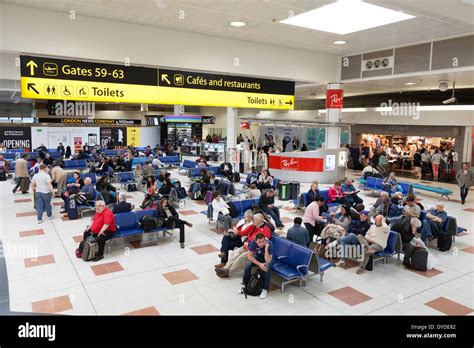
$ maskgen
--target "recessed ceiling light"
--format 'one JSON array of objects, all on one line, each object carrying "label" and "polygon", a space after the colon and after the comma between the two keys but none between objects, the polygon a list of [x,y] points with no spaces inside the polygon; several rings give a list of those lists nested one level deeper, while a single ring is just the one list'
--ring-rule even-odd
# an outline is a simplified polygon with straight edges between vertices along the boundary
[{"label": "recessed ceiling light", "polygon": [[416,85],[416,82],[408,82],[404,83],[404,85],[409,86]]},{"label": "recessed ceiling light", "polygon": [[246,25],[246,22],[240,21],[234,21],[229,23],[231,24],[229,25],[236,27],[242,27]]},{"label": "recessed ceiling light", "polygon": [[378,6],[361,1],[353,0],[339,0],[339,1],[280,21],[281,23],[298,26],[311,29],[340,34],[346,34],[377,27],[409,19],[416,17],[405,13]]},{"label": "recessed ceiling light", "polygon": [[337,40],[332,42],[334,43],[332,44],[341,45],[347,44],[347,41],[343,40]]}]

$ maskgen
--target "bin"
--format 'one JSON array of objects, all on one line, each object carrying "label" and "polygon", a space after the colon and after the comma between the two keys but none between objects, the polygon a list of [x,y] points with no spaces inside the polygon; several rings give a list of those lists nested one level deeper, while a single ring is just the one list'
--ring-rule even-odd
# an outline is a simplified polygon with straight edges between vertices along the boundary
[{"label": "bin", "polygon": [[283,201],[286,201],[290,199],[289,184],[288,182],[284,181],[280,181],[278,184],[277,188],[279,193],[279,199]]},{"label": "bin", "polygon": [[300,191],[300,183],[295,181],[289,183],[290,198],[291,200],[295,200],[298,199]]}]

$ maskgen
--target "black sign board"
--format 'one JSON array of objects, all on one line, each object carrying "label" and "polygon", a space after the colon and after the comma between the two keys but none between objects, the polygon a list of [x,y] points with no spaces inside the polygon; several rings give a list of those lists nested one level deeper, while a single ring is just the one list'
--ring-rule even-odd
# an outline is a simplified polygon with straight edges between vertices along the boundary
[{"label": "black sign board", "polygon": [[215,124],[215,117],[213,116],[202,116],[202,124]]},{"label": "black sign board", "polygon": [[109,128],[105,128],[101,127],[100,130],[100,143],[102,147],[107,147],[108,143],[109,143],[110,139],[112,139],[114,146],[126,146],[127,144],[127,133],[126,128],[122,127]]},{"label": "black sign board", "polygon": [[276,94],[293,96],[295,91],[295,83],[290,81],[263,79],[247,77],[226,75],[204,73],[163,69],[159,69],[159,86],[168,87],[199,89],[218,90],[236,92],[244,92],[268,94]]},{"label": "black sign board", "polygon": [[31,149],[31,127],[0,127],[0,143],[8,149]]},{"label": "black sign board", "polygon": [[141,120],[116,119],[98,119],[76,118],[39,118],[37,122],[44,123],[51,123],[74,124],[81,124],[102,125],[141,125]]},{"label": "black sign board", "polygon": [[69,60],[31,56],[20,56],[21,66],[21,77],[30,77],[52,79],[102,82],[126,84],[132,84],[157,86],[157,69],[131,66]]}]

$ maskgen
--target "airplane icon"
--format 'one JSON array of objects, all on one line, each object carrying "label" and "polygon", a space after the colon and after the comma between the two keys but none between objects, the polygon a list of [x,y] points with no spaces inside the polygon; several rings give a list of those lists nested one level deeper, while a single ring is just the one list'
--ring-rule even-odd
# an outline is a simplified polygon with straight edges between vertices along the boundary
[{"label": "airplane icon", "polygon": [[57,76],[58,74],[58,67],[56,63],[46,62],[44,63],[43,64],[43,74],[46,76]]}]

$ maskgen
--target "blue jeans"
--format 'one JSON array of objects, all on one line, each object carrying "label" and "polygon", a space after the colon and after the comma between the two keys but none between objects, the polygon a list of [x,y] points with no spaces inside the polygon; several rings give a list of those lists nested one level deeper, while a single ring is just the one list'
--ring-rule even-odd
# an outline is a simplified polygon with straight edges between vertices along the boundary
[{"label": "blue jeans", "polygon": [[38,221],[41,221],[43,216],[44,211],[46,210],[47,216],[50,217],[52,216],[52,208],[51,204],[52,194],[50,193],[46,193],[36,192],[35,195],[36,199],[36,203],[37,217]]},{"label": "blue jeans", "polygon": [[345,261],[345,249],[346,245],[355,245],[360,244],[357,237],[354,233],[351,233],[346,236],[340,239],[339,242],[341,252],[340,255],[340,261]]},{"label": "blue jeans", "polygon": [[194,193],[195,193],[201,189],[201,183],[199,182],[195,182],[197,183],[193,183],[191,192]]},{"label": "blue jeans", "polygon": [[283,226],[282,221],[281,223],[279,209],[275,207],[272,208],[266,207],[262,209],[263,212],[271,216],[274,221],[275,221],[276,227],[278,227]]},{"label": "blue jeans", "polygon": [[[249,280],[251,275],[251,271],[252,267],[259,267],[249,260],[247,260],[245,265],[243,279],[243,283],[246,284]],[[262,289],[267,290],[269,289],[271,274],[271,270],[270,270],[272,263],[266,265],[268,270],[267,272],[264,272],[264,283]],[[257,260],[260,262],[265,263],[265,261],[263,260]]]},{"label": "blue jeans", "polygon": [[431,226],[428,219],[424,219],[422,223],[422,227],[418,230],[421,230],[421,237],[422,241],[426,243],[428,237],[433,237],[433,232],[432,234]]}]

